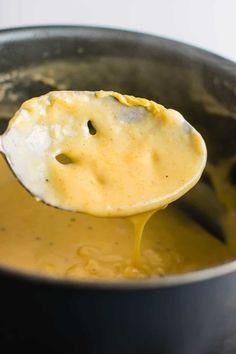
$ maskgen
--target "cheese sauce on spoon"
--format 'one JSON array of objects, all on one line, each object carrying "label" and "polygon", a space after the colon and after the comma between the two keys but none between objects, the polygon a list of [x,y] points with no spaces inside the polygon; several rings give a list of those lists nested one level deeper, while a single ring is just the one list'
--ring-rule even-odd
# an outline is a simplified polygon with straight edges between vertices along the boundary
[{"label": "cheese sauce on spoon", "polygon": [[135,264],[139,264],[141,237],[145,224],[154,212],[163,208],[180,197],[189,190],[198,182],[206,163],[206,147],[201,135],[177,112],[149,100],[112,92],[100,91],[96,92],[57,91],[26,101],[11,120],[7,130],[1,137],[0,150],[4,153],[9,165],[22,185],[39,200],[58,208],[103,217],[126,217],[134,224],[135,244],[133,258]]}]

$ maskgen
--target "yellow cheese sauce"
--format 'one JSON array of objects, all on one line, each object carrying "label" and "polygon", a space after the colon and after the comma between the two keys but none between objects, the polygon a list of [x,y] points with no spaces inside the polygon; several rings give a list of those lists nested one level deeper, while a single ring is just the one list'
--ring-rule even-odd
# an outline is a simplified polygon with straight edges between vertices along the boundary
[{"label": "yellow cheese sauce", "polygon": [[134,241],[131,223],[124,219],[100,218],[59,210],[36,202],[23,188],[17,181],[10,171],[2,157],[0,157],[0,264],[22,270],[44,274],[56,277],[62,277],[78,279],[117,279],[142,278],[152,276],[160,276],[185,272],[207,267],[227,261],[233,258],[229,248],[220,242],[172,205],[166,209],[153,215],[146,226],[142,240],[141,253],[141,261],[142,267],[135,266],[132,261]]},{"label": "yellow cheese sauce", "polygon": [[0,146],[21,183],[39,200],[60,208],[99,216],[103,218],[55,209],[35,201],[17,182],[1,159],[0,164],[0,185],[1,189],[0,208],[0,264],[57,277],[76,278],[105,278],[109,279],[140,278],[180,273],[207,267],[234,259],[229,247],[220,242],[175,207],[161,210],[184,194],[198,182],[206,162],[206,147],[200,134],[184,120],[180,113],[148,100],[120,94],[115,92],[90,92],[60,91],[26,101],[10,122],[7,132],[1,139]]},{"label": "yellow cheese sauce", "polygon": [[108,217],[130,216],[156,209],[160,209],[179,198],[196,184],[201,175],[206,163],[206,147],[201,135],[175,110],[167,109],[161,105],[149,100],[112,92],[100,91],[96,92],[57,91],[26,101],[11,120],[7,131],[2,138],[2,146],[18,178],[31,193],[48,204],[72,211],[78,211],[92,215]]}]

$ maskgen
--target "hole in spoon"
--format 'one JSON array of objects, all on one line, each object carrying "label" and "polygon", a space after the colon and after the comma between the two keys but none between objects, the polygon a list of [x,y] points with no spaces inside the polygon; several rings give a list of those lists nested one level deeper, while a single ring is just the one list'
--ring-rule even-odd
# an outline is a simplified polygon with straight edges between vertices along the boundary
[{"label": "hole in spoon", "polygon": [[59,155],[55,156],[55,158],[60,164],[67,165],[73,163],[72,159],[67,155],[64,153],[60,153],[62,154],[57,154]]},{"label": "hole in spoon", "polygon": [[87,123],[87,124],[89,131],[90,135],[95,135],[97,131],[96,130],[96,129],[93,125],[90,119]]}]

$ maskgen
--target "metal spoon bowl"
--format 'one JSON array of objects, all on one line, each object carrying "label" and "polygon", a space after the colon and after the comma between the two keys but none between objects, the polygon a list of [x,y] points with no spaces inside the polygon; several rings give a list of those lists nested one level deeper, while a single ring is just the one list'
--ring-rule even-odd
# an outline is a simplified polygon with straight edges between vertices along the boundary
[{"label": "metal spoon bowl", "polygon": [[[58,208],[86,213],[98,216],[110,216],[115,217],[132,215],[151,210],[162,208],[180,197],[195,185],[199,179],[206,164],[206,146],[200,134],[176,111],[167,109],[152,101],[119,94],[114,92],[62,91],[55,91],[39,97],[26,101],[11,120],[7,129],[0,139],[0,151],[4,154],[11,169],[19,181],[36,199]],[[154,173],[148,174],[152,168]]]}]

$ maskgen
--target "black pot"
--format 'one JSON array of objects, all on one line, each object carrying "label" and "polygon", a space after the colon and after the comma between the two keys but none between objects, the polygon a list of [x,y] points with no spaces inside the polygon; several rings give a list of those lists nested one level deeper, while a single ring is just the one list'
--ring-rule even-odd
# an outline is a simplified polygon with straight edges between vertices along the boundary
[{"label": "black pot", "polygon": [[[36,352],[98,354],[236,354],[236,261],[209,269],[182,275],[129,282],[71,282],[36,277],[1,268],[0,273],[0,352],[4,354],[17,349],[32,353]],[[172,41],[144,34],[98,28],[74,27],[43,27],[0,31],[0,89],[2,93],[0,105],[0,124],[3,132],[7,120],[24,99],[56,89],[94,90],[99,89],[112,90],[152,99],[179,110],[201,131],[208,145],[209,158],[213,163],[236,153],[236,65],[224,59],[196,48]],[[215,216],[205,214],[204,207],[207,202],[202,203],[202,209],[189,204],[187,198],[183,206],[207,228],[220,238],[225,238]],[[209,177],[202,181],[211,189]]]}]

